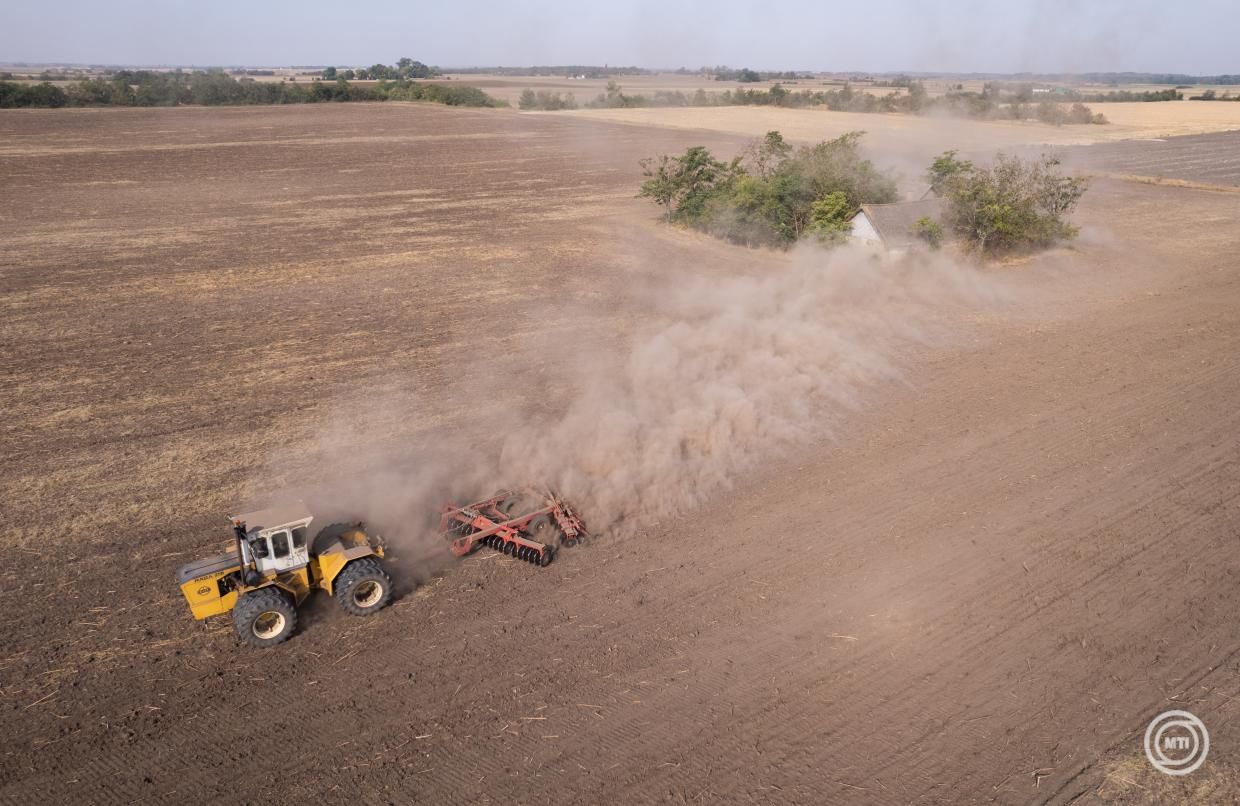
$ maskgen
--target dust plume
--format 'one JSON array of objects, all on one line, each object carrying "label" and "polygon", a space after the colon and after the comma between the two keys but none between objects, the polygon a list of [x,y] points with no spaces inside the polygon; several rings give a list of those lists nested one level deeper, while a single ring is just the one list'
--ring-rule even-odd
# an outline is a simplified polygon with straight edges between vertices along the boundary
[{"label": "dust plume", "polygon": [[[434,397],[395,397],[348,403],[337,420],[319,433],[319,465],[334,469],[323,488],[300,493],[325,520],[363,519],[381,528],[429,571],[451,560],[433,531],[440,502],[474,500],[497,489],[532,485],[553,487],[580,510],[592,532],[621,537],[709,501],[753,470],[798,451],[816,449],[842,431],[849,415],[867,404],[874,386],[897,380],[914,352],[950,340],[962,315],[1004,298],[998,281],[943,254],[884,255],[853,246],[829,251],[804,245],[762,274],[712,276],[702,269],[665,272],[666,279],[618,304],[647,311],[635,329],[631,323],[606,337],[555,345],[547,332],[536,333],[499,367],[488,367],[482,358],[460,361],[482,379],[478,388],[457,385],[443,399],[488,400],[449,426]],[[527,367],[531,355],[549,356],[571,383],[547,408],[528,410],[494,393],[493,379],[512,376],[512,366]],[[420,424],[413,434],[401,426],[412,418]]]},{"label": "dust plume", "polygon": [[944,256],[916,254],[897,258],[850,248],[831,251],[803,246],[785,268],[760,277],[696,278],[668,290],[656,319],[640,329],[617,361],[600,360],[560,418],[515,429],[503,444],[499,465],[509,478],[549,484],[582,509],[592,527],[621,535],[705,502],[755,466],[837,433],[849,413],[864,405],[869,388],[900,377],[900,365],[910,350],[943,339],[949,316],[1000,296],[994,282]]}]

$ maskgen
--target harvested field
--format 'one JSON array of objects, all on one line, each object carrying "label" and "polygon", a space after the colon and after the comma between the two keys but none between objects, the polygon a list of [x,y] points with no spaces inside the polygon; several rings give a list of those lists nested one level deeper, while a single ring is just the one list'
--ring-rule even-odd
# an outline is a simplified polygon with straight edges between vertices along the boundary
[{"label": "harvested field", "polygon": [[1012,149],[1023,145],[1046,144],[1060,146],[1240,130],[1240,103],[1180,101],[1176,102],[1096,104],[1091,108],[1106,115],[1111,124],[1054,126],[1035,122],[993,121],[923,117],[900,114],[869,114],[806,109],[779,109],[763,107],[579,110],[563,114],[648,126],[708,130],[757,138],[774,128],[790,139],[816,141],[854,130],[867,131],[867,141],[877,152],[915,153],[919,158],[953,148],[965,151]]},{"label": "harvested field", "polygon": [[[790,91],[836,89],[843,86],[844,80],[810,79],[752,82],[718,81],[695,75],[665,74],[620,76],[614,79],[604,78],[571,78],[564,76],[519,76],[476,74],[451,74],[445,78],[452,82],[480,88],[492,96],[506,100],[515,107],[523,89],[573,94],[578,104],[583,104],[604,93],[609,82],[615,80],[627,95],[653,95],[658,92],[680,92],[690,96],[699,89],[712,93],[743,89],[765,91],[777,83]],[[905,92],[903,88],[865,86],[864,90],[876,95],[881,95]]]},{"label": "harvested field", "polygon": [[1153,141],[1146,140],[1101,144],[1084,149],[1071,149],[1065,153],[1071,164],[1098,171],[1157,180],[1169,180],[1223,186],[1240,187],[1240,131],[1170,138]]},{"label": "harvested field", "polygon": [[[1240,129],[1240,103],[1181,100],[1177,101],[1138,103],[1107,103],[1093,105],[1094,110],[1104,113],[1111,124],[1092,128],[1106,131],[1096,133],[1100,138],[1109,140],[1166,137],[1200,134]],[[1204,87],[1186,91],[1186,95],[1200,92]]]},{"label": "harvested field", "polygon": [[[267,653],[240,649],[227,621],[193,623],[171,578],[176,566],[224,541],[224,514],[287,487],[416,478],[437,444],[483,455],[514,419],[554,418],[572,398],[580,368],[562,353],[621,364],[626,342],[656,315],[650,294],[703,277],[716,284],[783,273],[799,257],[745,250],[662,226],[635,193],[638,157],[700,143],[729,155],[762,125],[807,140],[820,130],[750,118],[702,120],[726,133],[608,122],[581,115],[530,115],[387,103],[287,108],[20,111],[0,113],[0,291],[3,308],[2,612],[0,800],[102,803],[320,799],[435,803],[874,802],[1133,802],[1151,785],[1128,768],[1150,716],[1187,706],[1210,726],[1213,754],[1191,787],[1158,790],[1168,797],[1235,796],[1232,759],[1239,742],[1240,651],[1232,615],[1240,601],[1237,321],[1240,195],[1098,179],[1083,203],[1079,245],[976,274],[980,302],[936,321],[936,336],[888,356],[901,371],[841,405],[841,428],[750,468],[727,493],[629,534],[566,551],[545,571],[486,551],[452,564],[435,544],[397,543],[403,597],[382,615],[360,622],[313,604],[293,641]],[[953,147],[985,147],[980,128]]]},{"label": "harvested field", "polygon": [[608,109],[547,113],[637,125],[724,133],[749,139],[761,137],[769,130],[778,130],[788,139],[814,143],[856,130],[866,131],[865,145],[873,153],[882,154],[889,160],[907,158],[910,170],[922,171],[934,155],[953,148],[965,151],[992,150],[1044,143],[1056,145],[1087,144],[1093,142],[1093,130],[1104,126],[1054,126],[1036,123],[1005,121],[986,122],[951,118],[935,118],[901,114],[873,114],[806,109],[780,109],[768,107],[723,107],[715,108],[641,109]]}]

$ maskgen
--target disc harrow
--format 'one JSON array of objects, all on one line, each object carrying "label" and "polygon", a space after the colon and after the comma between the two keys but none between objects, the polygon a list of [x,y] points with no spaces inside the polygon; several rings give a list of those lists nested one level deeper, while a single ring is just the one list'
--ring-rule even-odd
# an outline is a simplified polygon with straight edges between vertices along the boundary
[{"label": "disc harrow", "polygon": [[462,506],[446,503],[440,508],[439,533],[451,540],[450,548],[456,556],[465,556],[481,545],[542,567],[549,565],[561,545],[572,547],[589,535],[582,520],[570,506],[550,490],[525,489],[516,491],[502,489],[486,499]]}]

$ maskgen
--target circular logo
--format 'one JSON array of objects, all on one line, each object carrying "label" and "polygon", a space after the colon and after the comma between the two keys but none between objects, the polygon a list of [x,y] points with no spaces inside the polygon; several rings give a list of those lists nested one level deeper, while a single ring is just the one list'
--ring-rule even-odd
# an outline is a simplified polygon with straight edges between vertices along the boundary
[{"label": "circular logo", "polygon": [[1181,710],[1170,710],[1157,715],[1147,727],[1144,737],[1144,750],[1149,761],[1158,770],[1169,775],[1179,776],[1186,775],[1198,769],[1205,760],[1209,750],[1209,736],[1205,726],[1199,718],[1187,711]]},{"label": "circular logo", "polygon": [[197,594],[204,596],[210,593],[210,586],[203,586],[198,589]]}]

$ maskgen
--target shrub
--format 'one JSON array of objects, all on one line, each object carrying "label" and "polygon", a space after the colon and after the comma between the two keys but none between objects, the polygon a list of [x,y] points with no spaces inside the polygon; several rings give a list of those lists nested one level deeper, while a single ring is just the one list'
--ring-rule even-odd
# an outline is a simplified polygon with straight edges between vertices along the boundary
[{"label": "shrub", "polygon": [[937,196],[943,196],[952,183],[962,176],[973,171],[974,167],[972,162],[956,159],[957,150],[949,150],[934,159],[925,178],[930,185],[931,191]]},{"label": "shrub", "polygon": [[43,107],[64,107],[68,102],[68,96],[62,89],[48,82],[31,85],[18,83],[0,82],[0,108]]},{"label": "shrub", "polygon": [[620,85],[613,80],[609,80],[604,93],[600,93],[593,101],[588,102],[587,106],[595,108],[621,108],[644,107],[652,105],[650,100],[644,96],[638,95],[629,96],[624,94]]},{"label": "shrub", "polygon": [[811,204],[810,231],[821,241],[832,243],[842,242],[852,232],[851,218],[857,211],[849,202],[847,195],[841,191],[834,191]]},{"label": "shrub", "polygon": [[527,110],[533,110],[556,111],[577,108],[574,96],[570,93],[563,96],[557,92],[540,91],[536,92],[530,89],[524,89],[521,94],[518,103],[519,108]]},{"label": "shrub", "polygon": [[681,157],[660,156],[657,160],[642,160],[643,174],[649,178],[640,188],[639,195],[651,199],[666,209],[665,215],[668,220],[696,223],[703,219],[710,196],[727,188],[739,170],[739,160],[726,164],[714,158],[704,146],[690,147]]},{"label": "shrub", "polygon": [[[1079,176],[1065,176],[1058,171],[1059,161],[1051,156],[1027,161],[999,154],[991,168],[982,169],[954,160],[953,152],[947,152],[932,163],[930,175],[932,187],[936,187],[935,176],[945,176],[937,185],[937,193],[947,198],[949,225],[971,246],[981,253],[996,254],[1019,249],[1037,248],[1074,237],[1078,230],[1066,220],[1087,188],[1087,179]],[[953,169],[944,174],[943,168],[954,164]]]},{"label": "shrub", "polygon": [[933,249],[939,249],[945,237],[944,227],[940,223],[924,215],[916,221],[911,229],[913,234],[927,243]]}]

